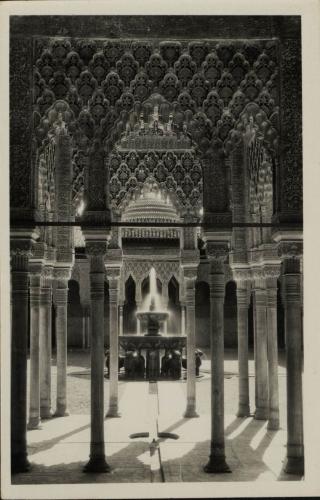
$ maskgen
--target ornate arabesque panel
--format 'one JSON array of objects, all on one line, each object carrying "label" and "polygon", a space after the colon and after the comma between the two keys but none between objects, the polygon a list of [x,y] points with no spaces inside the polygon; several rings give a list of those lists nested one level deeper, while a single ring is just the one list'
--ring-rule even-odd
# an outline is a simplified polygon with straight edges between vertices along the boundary
[{"label": "ornate arabesque panel", "polygon": [[123,267],[123,278],[124,284],[131,275],[136,283],[141,285],[142,280],[149,276],[150,271],[153,266],[155,270],[157,278],[161,281],[162,284],[168,284],[173,275],[178,282],[181,283],[180,268],[180,261],[172,261],[164,260],[166,261],[149,260],[147,256],[145,259],[140,261],[134,260],[124,260]]},{"label": "ornate arabesque panel", "polygon": [[[278,95],[278,83],[276,71],[278,66],[277,41],[268,40],[221,42],[213,40],[201,41],[168,41],[148,40],[142,41],[89,39],[46,39],[36,40],[35,80],[35,113],[39,122],[55,100],[63,97],[69,104],[75,116],[77,135],[77,144],[74,159],[75,168],[73,197],[80,200],[86,173],[80,170],[87,166],[91,173],[94,163],[78,160],[79,152],[89,156],[90,149],[95,151],[95,158],[103,156],[107,159],[109,167],[109,190],[113,206],[119,206],[128,190],[134,191],[151,174],[169,190],[176,192],[182,206],[187,207],[198,203],[201,198],[201,168],[199,163],[193,162],[194,174],[186,172],[179,155],[170,165],[162,152],[155,165],[151,166],[151,152],[139,153],[138,163],[133,167],[128,164],[124,153],[120,153],[122,165],[126,164],[129,170],[115,166],[112,151],[125,132],[128,122],[133,129],[139,123],[141,112],[146,113],[147,109],[144,103],[152,93],[159,92],[167,102],[167,109],[163,103],[161,112],[167,121],[169,103],[172,114],[172,125],[176,131],[188,135],[195,143],[198,157],[211,151],[227,154],[236,142],[236,134],[243,130],[242,115],[248,103],[254,103],[263,114],[266,130],[275,129]],[[97,204],[102,208],[103,186],[98,186]],[[275,137],[265,134],[265,144],[273,141]],[[274,152],[272,143],[269,149]]]}]

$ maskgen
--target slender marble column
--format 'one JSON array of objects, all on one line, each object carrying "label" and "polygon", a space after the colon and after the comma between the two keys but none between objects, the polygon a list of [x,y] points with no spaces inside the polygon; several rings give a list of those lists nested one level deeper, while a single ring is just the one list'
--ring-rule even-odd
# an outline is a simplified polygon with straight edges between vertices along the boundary
[{"label": "slender marble column", "polygon": [[84,469],[84,472],[106,472],[110,470],[105,457],[104,428],[104,283],[105,277],[104,256],[106,253],[106,241],[90,241],[86,243],[86,249],[90,259],[91,312],[92,319],[91,328],[91,429],[90,458]]},{"label": "slender marble column", "polygon": [[254,418],[260,420],[267,420],[269,415],[268,375],[267,341],[267,315],[266,311],[267,301],[267,294],[263,283],[259,284],[255,283],[255,288],[254,292],[255,298],[254,302],[255,310],[255,320],[254,324],[256,329],[255,334],[256,347],[255,348],[255,366],[256,388],[256,408]]},{"label": "slender marble column", "polygon": [[248,281],[244,280],[237,280],[237,319],[238,341],[238,356],[239,378],[239,403],[237,415],[239,417],[245,417],[250,415],[249,384],[248,348],[248,310],[250,294]]},{"label": "slender marble column", "polygon": [[109,390],[109,408],[106,417],[120,417],[118,409],[118,356],[119,358],[118,349],[118,305],[119,283],[120,269],[118,272],[115,270],[107,270],[107,274],[109,283],[110,318],[110,367]]},{"label": "slender marble column", "polygon": [[39,345],[39,327],[40,293],[41,290],[40,285],[42,264],[32,263],[30,265],[30,344],[30,387],[29,410],[29,414],[28,429],[35,429],[39,427],[40,421],[40,368]]},{"label": "slender marble column", "polygon": [[[52,284],[51,280],[52,276],[52,269],[48,269],[48,276],[45,280],[44,286],[41,287],[40,306],[40,331],[39,335],[40,365],[40,409],[41,419],[47,419],[52,417],[51,400],[51,366],[52,344]],[[46,273],[46,267],[44,271]]]},{"label": "slender marble column", "polygon": [[269,393],[269,414],[268,429],[273,430],[279,430],[279,400],[278,377],[278,351],[277,328],[277,277],[266,277],[267,293],[267,324],[268,336],[267,340],[268,354],[268,371]]},{"label": "slender marble column", "polygon": [[27,416],[27,388],[26,384],[27,376],[27,349],[28,327],[28,287],[29,283],[28,272],[28,264],[31,248],[31,240],[26,240],[24,245],[11,239],[11,302],[12,306],[11,333],[11,469],[13,473],[29,471],[30,464],[27,458],[27,444],[26,440]]},{"label": "slender marble column", "polygon": [[120,336],[123,335],[123,304],[121,305],[119,305],[119,334]]},{"label": "slender marble column", "polygon": [[184,335],[185,335],[186,329],[185,312],[185,306],[183,305],[181,305],[181,334]]},{"label": "slender marble column", "polygon": [[193,272],[188,277],[188,271],[184,270],[184,277],[186,284],[186,298],[187,320],[187,406],[183,417],[191,418],[199,416],[196,410],[196,386],[195,363],[195,350],[196,346],[195,341],[195,279],[196,279]]},{"label": "slender marble column", "polygon": [[226,473],[231,471],[226,461],[225,452],[224,421],[224,307],[225,285],[224,265],[223,261],[226,255],[226,250],[216,250],[217,258],[210,258],[210,253],[215,251],[208,248],[208,255],[211,261],[210,280],[210,290],[211,356],[211,447],[209,461],[204,470],[209,473]]},{"label": "slender marble column", "polygon": [[57,356],[57,404],[55,416],[60,417],[69,415],[67,408],[67,315],[68,293],[68,281],[70,278],[71,274],[69,269],[55,269],[55,275],[57,282],[57,286],[55,295],[56,307],[56,334]]},{"label": "slender marble column", "polygon": [[302,330],[300,300],[300,265],[299,258],[286,258],[283,263],[283,293],[285,313],[286,349],[287,379],[287,462],[285,466],[285,472],[295,474],[304,474],[303,414],[302,389]]}]

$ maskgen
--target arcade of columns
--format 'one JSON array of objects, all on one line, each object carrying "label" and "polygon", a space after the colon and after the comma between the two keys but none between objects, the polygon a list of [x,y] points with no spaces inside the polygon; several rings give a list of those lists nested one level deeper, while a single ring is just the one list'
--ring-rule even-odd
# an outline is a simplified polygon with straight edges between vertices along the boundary
[{"label": "arcade of columns", "polygon": [[[279,426],[276,293],[278,277],[280,278],[285,315],[287,370],[287,473],[303,473],[302,370],[301,273],[302,241],[300,227],[290,225],[299,215],[297,196],[285,190],[283,179],[287,175],[288,184],[292,176],[282,156],[281,170],[278,164],[273,128],[258,104],[249,102],[235,125],[228,129],[227,144],[214,136],[209,144],[203,145],[203,116],[194,115],[189,128],[195,142],[199,141],[203,183],[203,203],[204,213],[202,234],[210,267],[210,328],[212,371],[211,377],[212,427],[210,459],[205,468],[206,472],[228,472],[224,448],[223,306],[224,302],[226,262],[228,258],[237,287],[239,379],[239,417],[246,417],[250,413],[248,374],[248,324],[247,313],[251,293],[253,298],[255,349],[255,419],[268,420],[269,429],[276,430]],[[29,292],[30,296],[30,375],[31,383],[29,428],[36,428],[41,420],[51,416],[50,374],[51,340],[51,305],[53,299],[56,307],[57,379],[56,417],[67,415],[67,304],[68,284],[74,262],[73,233],[69,225],[51,226],[50,222],[73,222],[72,197],[73,147],[89,148],[85,213],[77,222],[82,228],[89,265],[91,300],[91,439],[90,458],[85,471],[108,471],[104,446],[104,282],[107,275],[110,298],[110,398],[107,416],[118,417],[118,383],[119,281],[122,262],[121,248],[107,248],[111,231],[110,204],[105,189],[109,181],[104,164],[104,152],[96,139],[89,147],[82,115],[77,128],[72,111],[66,101],[58,100],[47,109],[41,126],[44,139],[41,148],[36,200],[26,200],[30,207],[37,206],[37,220],[45,224],[31,223],[35,213],[22,223],[17,214],[18,204],[14,205],[11,233],[12,350],[11,359],[11,447],[13,472],[27,470],[29,466],[27,455],[26,381]],[[195,321],[195,283],[198,263],[195,243],[181,249],[181,264],[184,274],[188,359],[186,417],[196,417],[196,387],[194,373]],[[276,226],[240,227],[249,221],[257,224],[275,221]],[[284,110],[289,91],[286,87],[280,113],[289,113]],[[288,134],[288,121],[284,121],[283,134]],[[290,57],[282,63],[288,66],[293,63]],[[197,87],[193,77],[190,93]],[[124,127],[118,122],[118,134]],[[277,196],[272,196],[274,183]],[[277,171],[276,184],[272,176]],[[289,87],[296,85],[289,79]],[[107,141],[107,151],[112,151]],[[52,179],[54,188],[49,187]]]}]

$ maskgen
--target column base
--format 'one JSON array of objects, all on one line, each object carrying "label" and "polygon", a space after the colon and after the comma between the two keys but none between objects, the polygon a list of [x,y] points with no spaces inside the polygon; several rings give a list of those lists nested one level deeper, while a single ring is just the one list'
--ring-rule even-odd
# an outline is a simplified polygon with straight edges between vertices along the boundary
[{"label": "column base", "polygon": [[53,416],[54,417],[65,417],[70,415],[69,411],[65,408],[63,407],[58,407],[55,412]]},{"label": "column base", "polygon": [[11,461],[11,470],[12,474],[19,473],[27,472],[31,469],[31,465],[27,458],[27,454],[20,454],[18,455],[13,455]]},{"label": "column base", "polygon": [[199,416],[199,415],[194,408],[188,408],[187,406],[187,408],[183,415],[184,418],[198,418]]},{"label": "column base", "polygon": [[101,473],[108,472],[110,471],[110,467],[107,463],[104,455],[100,456],[98,456],[90,457],[89,461],[85,466],[83,470],[83,472],[90,473]]},{"label": "column base", "polygon": [[119,418],[121,417],[121,413],[119,412],[117,408],[110,408],[107,413],[106,412],[105,418]]},{"label": "column base", "polygon": [[218,457],[210,456],[209,461],[203,468],[204,472],[209,473],[230,473],[232,472],[227,463],[226,462],[225,457]]},{"label": "column base", "polygon": [[280,426],[279,421],[279,419],[269,419],[267,426],[267,429],[270,430],[279,430]]},{"label": "column base", "polygon": [[254,415],[254,419],[259,420],[268,420],[269,416],[269,414],[268,409],[264,408],[256,408]]},{"label": "column base", "polygon": [[250,409],[249,405],[239,405],[238,411],[236,415],[237,417],[241,418],[245,417],[249,417],[250,415]]},{"label": "column base", "polygon": [[41,421],[39,417],[30,417],[27,425],[27,429],[30,430],[34,430],[39,428],[41,423]]},{"label": "column base", "polygon": [[44,407],[40,409],[40,413],[41,419],[45,420],[47,419],[51,419],[53,416],[54,415],[51,409],[51,408]]},{"label": "column base", "polygon": [[284,468],[284,472],[288,474],[293,474],[300,475],[300,476],[304,475],[304,457],[287,457],[287,461]]}]

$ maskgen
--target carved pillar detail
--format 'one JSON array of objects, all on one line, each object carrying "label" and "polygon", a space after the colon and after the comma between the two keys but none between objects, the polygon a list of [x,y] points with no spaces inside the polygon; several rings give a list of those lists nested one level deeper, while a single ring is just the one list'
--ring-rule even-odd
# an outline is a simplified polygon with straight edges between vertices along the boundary
[{"label": "carved pillar detail", "polygon": [[52,290],[53,266],[45,266],[42,273],[41,285],[40,308],[40,327],[39,337],[40,365],[40,409],[41,419],[51,418],[52,414],[51,403],[51,376],[52,334]]},{"label": "carved pillar detail", "polygon": [[86,230],[84,234],[86,241],[86,251],[89,257],[90,263],[91,310],[92,317],[91,342],[91,431],[90,458],[84,470],[86,472],[104,472],[109,471],[109,467],[106,461],[105,455],[104,432],[104,327],[104,291],[105,269],[104,259],[106,252],[106,239],[101,236],[94,233],[94,231]]},{"label": "carved pillar detail", "polygon": [[30,385],[29,414],[28,429],[37,429],[40,423],[40,353],[39,349],[40,303],[41,281],[42,264],[37,262],[35,263],[30,263],[29,269],[30,271]]},{"label": "carved pillar detail", "polygon": [[304,448],[303,425],[302,377],[302,367],[303,363],[302,342],[302,330],[301,311],[300,306],[301,302],[300,257],[302,254],[302,242],[282,242],[279,246],[279,253],[282,258],[282,277],[283,297],[285,313],[286,355],[287,375],[287,460],[284,470],[288,473],[299,474],[304,474]]},{"label": "carved pillar detail", "polygon": [[224,261],[228,253],[228,246],[225,242],[215,243],[209,241],[207,244],[207,255],[210,262],[210,316],[211,364],[211,445],[209,461],[204,470],[209,473],[219,473],[230,472],[230,469],[226,462],[225,453],[224,420],[224,307],[225,285],[225,278]]},{"label": "carved pillar detail", "polygon": [[106,417],[119,417],[118,404],[118,343],[119,330],[118,317],[119,287],[120,267],[107,268],[107,274],[109,285],[110,316],[110,367],[109,374],[110,372],[109,387],[109,408]]}]

